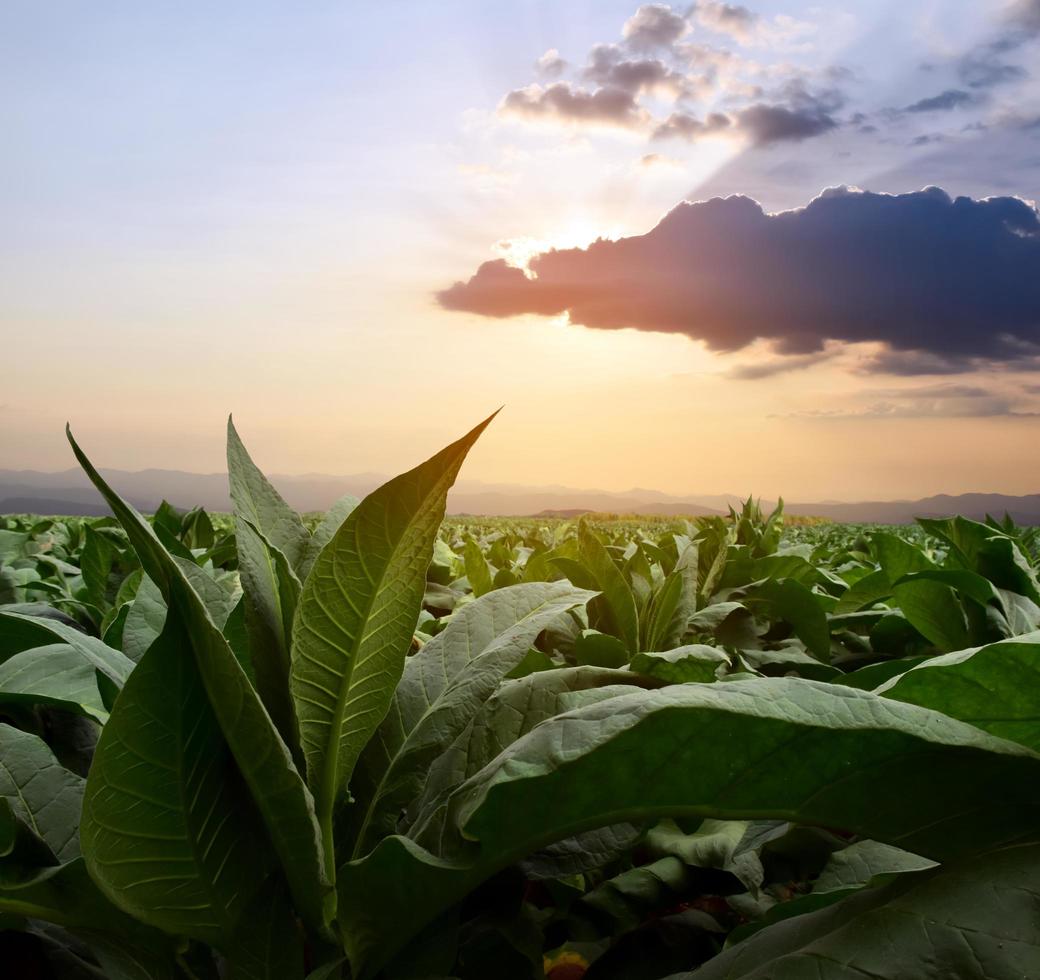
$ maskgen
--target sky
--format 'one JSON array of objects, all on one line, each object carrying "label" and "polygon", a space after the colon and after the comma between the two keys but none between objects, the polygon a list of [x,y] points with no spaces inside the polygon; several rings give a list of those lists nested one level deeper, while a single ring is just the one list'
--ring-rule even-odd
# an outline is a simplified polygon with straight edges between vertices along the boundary
[{"label": "sky", "polygon": [[99,466],[221,471],[227,412],[264,470],[276,473],[395,473],[416,464],[504,404],[464,468],[468,480],[693,493],[751,493],[807,500],[900,498],[969,491],[1040,492],[1040,46],[1040,0],[935,0],[658,4],[530,0],[358,3],[7,1],[0,10],[0,328],[5,367],[0,395],[0,468],[58,470],[74,465],[62,432],[66,420]]}]

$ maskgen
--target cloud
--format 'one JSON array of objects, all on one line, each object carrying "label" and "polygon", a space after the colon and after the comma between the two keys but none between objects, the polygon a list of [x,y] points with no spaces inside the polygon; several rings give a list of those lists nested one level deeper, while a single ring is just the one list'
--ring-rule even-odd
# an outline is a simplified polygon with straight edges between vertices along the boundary
[{"label": "cloud", "polygon": [[549,119],[566,122],[604,125],[628,129],[640,128],[646,124],[646,114],[635,101],[632,92],[612,87],[601,88],[591,91],[576,87],[565,81],[559,81],[544,87],[536,84],[509,92],[499,106],[499,113],[530,119]]},{"label": "cloud", "polygon": [[1020,65],[1007,62],[1005,58],[1023,47],[1040,38],[1040,0],[1018,0],[1005,8],[995,33],[987,40],[975,46],[963,55],[957,64],[957,72],[962,82],[972,88],[985,89],[1020,81],[1028,76],[1028,71]]},{"label": "cloud", "polygon": [[1036,417],[1038,413],[1020,410],[1019,399],[981,386],[950,384],[911,387],[868,390],[858,393],[858,397],[869,402],[861,408],[838,408],[818,409],[794,413],[793,417],[826,419],[951,418]]},{"label": "cloud", "polygon": [[667,4],[647,4],[639,7],[634,15],[625,22],[622,29],[622,35],[628,45],[636,50],[650,50],[670,47],[689,31],[689,24],[685,17],[673,11]]},{"label": "cloud", "polygon": [[665,139],[678,138],[690,141],[694,141],[704,137],[717,135],[730,130],[733,124],[729,116],[722,113],[710,113],[704,120],[686,112],[674,112],[654,129],[653,139]]},{"label": "cloud", "polygon": [[691,15],[699,24],[712,31],[730,36],[737,40],[744,42],[751,40],[759,21],[758,15],[745,7],[712,0],[702,0],[693,6]]},{"label": "cloud", "polygon": [[838,124],[832,115],[821,107],[792,107],[759,103],[739,111],[736,116],[739,129],[747,134],[755,145],[760,146],[786,141],[799,141],[825,133],[836,128]]},{"label": "cloud", "polygon": [[646,92],[665,93],[674,99],[693,94],[693,86],[686,76],[670,68],[660,59],[653,58],[627,59],[617,45],[600,44],[593,47],[588,65],[583,72],[585,78],[601,86],[617,88],[635,94]]},{"label": "cloud", "polygon": [[567,69],[567,63],[556,48],[549,48],[535,63],[535,70],[540,77],[547,79],[557,78]]},{"label": "cloud", "polygon": [[743,6],[712,0],[701,0],[684,13],[663,3],[643,4],[624,24],[618,42],[593,44],[582,67],[573,66],[553,47],[534,64],[539,83],[511,89],[499,103],[498,115],[526,121],[551,121],[575,127],[603,127],[640,132],[650,139],[675,138],[694,141],[706,136],[725,136],[755,146],[806,139],[834,130],[840,123],[834,113],[846,101],[835,85],[851,80],[848,70],[825,64],[811,71],[777,59],[753,60],[727,47],[687,38],[692,23],[760,47],[783,47],[813,26],[779,14],[766,22]]},{"label": "cloud", "polygon": [[837,90],[830,89],[817,93],[809,90],[803,80],[790,80],[775,93],[779,101],[756,103],[728,114],[713,112],[703,119],[684,111],[674,112],[653,131],[653,139],[681,138],[690,141],[725,133],[743,137],[754,146],[762,147],[781,142],[796,142],[826,133],[840,126],[833,114],[845,101]]},{"label": "cloud", "polygon": [[938,187],[898,196],[834,187],[799,209],[768,215],[754,199],[738,196],[678,205],[648,234],[613,241],[599,240],[585,249],[551,250],[532,259],[527,273],[500,260],[484,263],[471,278],[437,294],[443,308],[496,317],[567,314],[572,323],[599,329],[629,328],[686,335],[716,350],[734,351],[762,339],[779,354],[813,355],[828,341],[881,343],[881,358],[863,364],[860,370],[910,374],[952,372],[981,362],[1029,365],[1040,356],[1040,216],[1032,204],[1014,197],[952,199]]},{"label": "cloud", "polygon": [[909,113],[924,113],[938,111],[946,111],[975,105],[978,101],[978,96],[967,91],[956,89],[948,89],[937,95],[919,100],[905,107],[903,111]]},{"label": "cloud", "polygon": [[767,361],[736,366],[726,373],[726,377],[735,380],[759,380],[778,375],[807,369],[832,358],[840,352],[836,348],[829,351],[800,355],[791,355]]}]

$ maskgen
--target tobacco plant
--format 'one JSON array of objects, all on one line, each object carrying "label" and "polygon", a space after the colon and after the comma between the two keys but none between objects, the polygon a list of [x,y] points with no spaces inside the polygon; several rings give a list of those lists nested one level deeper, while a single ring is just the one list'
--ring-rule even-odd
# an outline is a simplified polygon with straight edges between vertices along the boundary
[{"label": "tobacco plant", "polygon": [[752,501],[726,518],[667,527],[581,521],[577,526],[443,520],[447,490],[489,419],[415,469],[313,521],[294,513],[254,464],[228,420],[231,522],[164,506],[149,522],[113,492],[69,434],[75,455],[112,510],[114,521],[25,521],[0,529],[0,572],[11,594],[0,620],[0,938],[51,976],[129,978],[563,978],[998,978],[1040,976],[1040,778],[1040,598],[1033,537],[1005,522],[922,521],[919,530],[783,528],[782,507],[767,518]]}]

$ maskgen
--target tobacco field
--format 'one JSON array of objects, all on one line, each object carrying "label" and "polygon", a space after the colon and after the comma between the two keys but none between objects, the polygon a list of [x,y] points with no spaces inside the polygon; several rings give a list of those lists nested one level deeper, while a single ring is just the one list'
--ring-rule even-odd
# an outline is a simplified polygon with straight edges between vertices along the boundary
[{"label": "tobacco field", "polygon": [[10,976],[139,980],[478,980],[901,980],[1017,980],[1040,977],[1040,562],[1037,531],[1002,520],[921,520],[913,528],[792,523],[749,502],[727,517],[666,520],[444,518],[446,493],[486,423],[360,501],[345,497],[325,515],[297,515],[258,470],[229,421],[228,465],[233,515],[162,508],[145,518],[113,492],[69,434],[74,453],[113,511],[110,518],[0,516],[0,955]]}]

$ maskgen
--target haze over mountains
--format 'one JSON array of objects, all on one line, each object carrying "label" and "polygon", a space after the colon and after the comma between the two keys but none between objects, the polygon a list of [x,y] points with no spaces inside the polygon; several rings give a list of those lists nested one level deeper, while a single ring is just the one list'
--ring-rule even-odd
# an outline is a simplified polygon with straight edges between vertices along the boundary
[{"label": "haze over mountains", "polygon": [[[557,485],[530,486],[460,481],[448,496],[448,513],[496,516],[572,516],[589,511],[633,514],[698,516],[725,513],[728,505],[740,503],[739,495],[674,495],[640,487],[623,492],[573,488]],[[917,500],[849,502],[785,502],[786,510],[791,514],[820,516],[848,522],[910,523],[915,517],[932,517],[959,514],[977,519],[1008,513],[1019,524],[1040,524],[1040,494],[1013,496],[996,493],[970,493],[958,495],[938,495]],[[71,469],[58,472],[0,470],[0,513],[30,513],[101,515],[109,512],[81,470]],[[144,513],[153,511],[163,498],[184,509],[198,504],[216,512],[230,509],[226,475],[152,469],[143,471],[101,470],[114,487]],[[387,479],[380,474],[364,473],[349,476],[307,475],[272,475],[271,480],[292,506],[301,511],[323,511],[344,493],[362,497]]]}]

